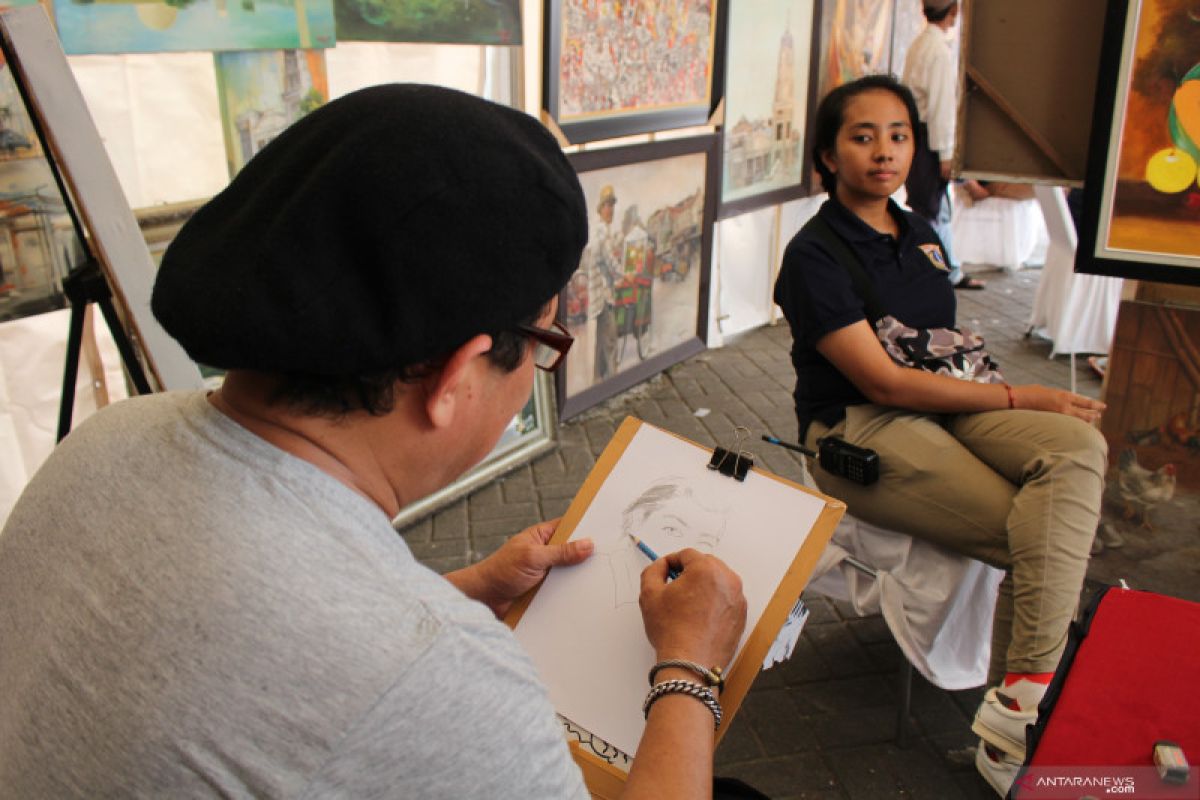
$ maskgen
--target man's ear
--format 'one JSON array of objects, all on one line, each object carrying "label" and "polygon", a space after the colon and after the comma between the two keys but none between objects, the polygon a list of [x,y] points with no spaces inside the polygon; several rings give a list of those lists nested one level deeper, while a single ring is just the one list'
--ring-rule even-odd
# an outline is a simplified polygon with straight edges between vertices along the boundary
[{"label": "man's ear", "polygon": [[471,373],[477,359],[492,349],[492,338],[485,334],[479,334],[466,342],[453,352],[440,371],[428,379],[425,398],[425,410],[432,425],[436,428],[446,428],[452,423],[461,401],[471,389]]}]

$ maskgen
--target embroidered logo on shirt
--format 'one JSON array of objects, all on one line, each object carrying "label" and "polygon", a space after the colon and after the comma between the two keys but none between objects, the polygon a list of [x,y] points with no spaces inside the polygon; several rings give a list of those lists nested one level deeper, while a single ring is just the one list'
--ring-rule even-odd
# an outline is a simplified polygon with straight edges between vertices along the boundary
[{"label": "embroidered logo on shirt", "polygon": [[920,249],[924,252],[934,266],[939,269],[948,272],[949,268],[946,262],[941,248],[936,244],[927,244],[919,245]]}]

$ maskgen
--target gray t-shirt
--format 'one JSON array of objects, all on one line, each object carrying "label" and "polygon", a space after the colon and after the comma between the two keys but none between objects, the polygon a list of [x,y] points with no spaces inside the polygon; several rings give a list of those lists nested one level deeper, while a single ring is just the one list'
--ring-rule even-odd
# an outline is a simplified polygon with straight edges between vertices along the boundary
[{"label": "gray t-shirt", "polygon": [[125,400],[95,415],[65,440],[26,488],[0,538],[0,793],[8,797],[240,797],[583,798],[587,795],[534,668],[509,631],[487,609],[417,562],[379,508],[315,467],[266,443],[215,410],[199,392]]}]

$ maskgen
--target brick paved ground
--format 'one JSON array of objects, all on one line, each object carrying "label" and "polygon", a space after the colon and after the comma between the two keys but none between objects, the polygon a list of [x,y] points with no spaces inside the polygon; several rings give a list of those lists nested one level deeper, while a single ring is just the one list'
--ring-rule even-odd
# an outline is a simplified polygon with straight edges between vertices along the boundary
[{"label": "brick paved ground", "polygon": [[[905,749],[895,744],[900,653],[881,617],[856,618],[849,608],[817,596],[807,596],[812,615],[791,661],[760,674],[717,752],[718,773],[740,777],[776,799],[797,798],[872,800],[880,798],[995,798],[995,794],[974,771],[970,721],[983,689],[946,693],[914,675],[910,741]],[[743,334],[723,348],[705,352],[561,426],[558,449],[402,532],[418,558],[441,572],[457,568],[493,552],[507,536],[538,520],[560,516],[620,421],[629,413],[711,447],[728,439],[734,423],[794,441],[796,429],[790,394],[793,379],[788,353],[791,338],[785,324]],[[1070,369],[1067,357],[1048,360],[1049,344],[1024,336],[1039,273],[1030,271],[1009,275],[994,271],[983,274],[989,285],[984,292],[959,291],[959,322],[983,334],[1011,382],[1069,386]],[[783,448],[755,447],[761,466],[796,480],[801,474],[799,458]],[[1079,391],[1097,397],[1101,386],[1080,358],[1076,371]]]}]

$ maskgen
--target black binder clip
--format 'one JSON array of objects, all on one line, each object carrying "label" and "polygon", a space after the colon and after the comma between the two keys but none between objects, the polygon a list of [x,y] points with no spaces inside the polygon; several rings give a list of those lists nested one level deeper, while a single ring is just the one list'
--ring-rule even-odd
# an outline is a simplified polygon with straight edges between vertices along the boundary
[{"label": "black binder clip", "polygon": [[715,448],[712,457],[707,465],[708,469],[717,470],[722,474],[743,482],[749,470],[754,464],[753,455],[748,451],[740,449],[739,445],[742,440],[750,436],[750,430],[743,426],[736,426],[734,430],[734,440],[732,448],[728,449],[721,447]]}]

